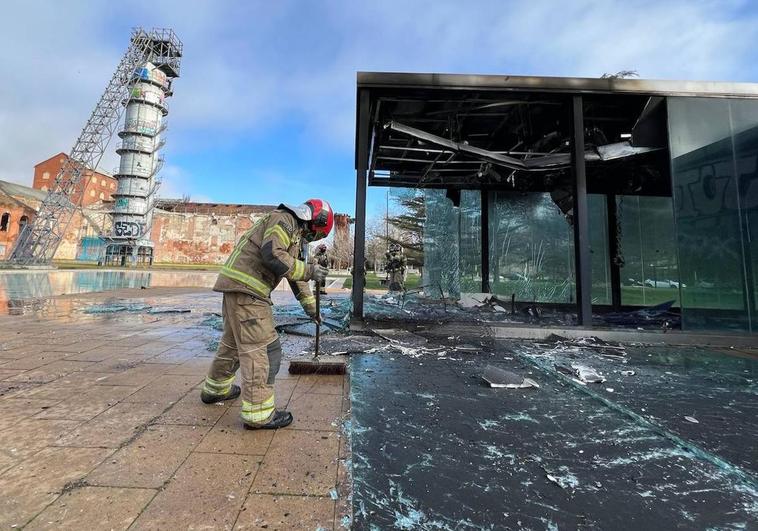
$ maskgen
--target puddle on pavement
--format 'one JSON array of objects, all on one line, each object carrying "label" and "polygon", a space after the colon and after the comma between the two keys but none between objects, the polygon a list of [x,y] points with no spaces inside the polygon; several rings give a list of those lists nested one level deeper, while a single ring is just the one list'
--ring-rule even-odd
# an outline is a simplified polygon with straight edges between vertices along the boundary
[{"label": "puddle on pavement", "polygon": [[113,271],[86,270],[84,271],[29,271],[0,273],[0,314],[23,314],[36,312],[45,306],[49,299],[59,296],[108,291],[127,288],[156,287],[190,287],[211,288],[218,273],[211,271]]}]

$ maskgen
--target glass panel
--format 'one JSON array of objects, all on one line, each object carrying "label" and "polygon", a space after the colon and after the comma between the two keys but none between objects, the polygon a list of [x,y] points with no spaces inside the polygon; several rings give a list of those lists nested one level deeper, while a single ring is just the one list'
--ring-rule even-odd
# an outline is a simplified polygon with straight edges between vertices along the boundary
[{"label": "glass panel", "polygon": [[746,263],[743,257],[743,237],[732,139],[729,100],[697,98],[669,98],[669,124],[673,187],[680,270],[681,274],[682,322],[684,329],[725,329],[748,330],[750,325],[749,311],[746,302]]},{"label": "glass panel", "polygon": [[610,267],[609,260],[607,206],[606,196],[597,194],[589,194],[588,198],[590,249],[591,256],[592,304],[612,304]]},{"label": "glass panel", "polygon": [[482,283],[481,270],[482,266],[481,217],[481,191],[465,190],[461,192],[461,200],[459,212],[460,218],[459,228],[460,258],[461,289],[463,292],[478,293],[482,291]]},{"label": "glass panel", "polygon": [[[367,280],[367,289],[387,289],[388,274],[382,271],[387,247],[387,239],[401,244],[407,263],[407,268],[404,288],[409,289],[422,288],[424,295],[436,299],[443,295],[457,300],[463,292],[481,292],[481,193],[477,190],[462,190],[456,207],[446,190],[430,189],[408,189],[394,188],[386,194],[386,210],[389,214],[389,221],[384,215],[380,223],[373,223],[369,231],[367,246],[367,258],[370,271]],[[390,212],[390,198],[393,206]]]},{"label": "glass panel", "polygon": [[748,311],[751,317],[750,327],[753,332],[758,328],[758,316],[755,311],[758,306],[758,249],[758,102],[751,100],[730,100],[730,107],[732,124],[736,171],[738,178],[739,209],[743,219],[743,253],[746,257],[744,268],[752,304]]},{"label": "glass panel", "polygon": [[458,298],[460,294],[460,281],[459,258],[457,239],[459,231],[458,218],[451,202],[445,197],[445,190],[424,190],[426,220],[424,225],[423,236],[424,261],[422,281],[426,293],[431,296],[438,296],[442,293],[452,298]]},{"label": "glass panel", "polygon": [[666,197],[617,196],[617,215],[619,227],[619,253],[623,260],[620,274],[621,282],[621,301],[623,305],[640,306],[651,306],[674,300],[677,307],[680,301],[678,260],[674,232],[674,222],[672,198]]},{"label": "glass panel", "polygon": [[569,303],[574,302],[575,285],[573,239],[573,229],[548,193],[533,193],[525,194],[498,192],[491,194],[489,218],[491,287],[494,293],[509,296],[515,293],[517,301]]}]

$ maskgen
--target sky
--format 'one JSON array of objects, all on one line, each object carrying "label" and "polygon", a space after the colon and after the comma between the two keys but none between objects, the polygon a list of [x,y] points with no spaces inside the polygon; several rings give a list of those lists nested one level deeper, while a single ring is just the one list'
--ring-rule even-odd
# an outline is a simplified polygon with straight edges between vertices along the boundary
[{"label": "sky", "polygon": [[[336,212],[355,213],[354,143],[356,71],[393,71],[594,77],[623,70],[636,70],[642,78],[742,81],[758,81],[758,3],[748,1],[636,0],[502,0],[465,2],[441,0],[327,1],[184,0],[76,1],[4,0],[0,50],[0,69],[4,74],[0,89],[0,179],[31,185],[34,164],[56,153],[69,151],[126,49],[131,27],[171,27],[184,43],[181,77],[175,81],[169,111],[161,196],[170,197],[190,196],[195,201],[265,204],[298,203],[312,196],[328,199]],[[369,191],[368,216],[382,215],[385,201],[384,190]],[[106,170],[118,166],[112,146],[100,166]]]}]

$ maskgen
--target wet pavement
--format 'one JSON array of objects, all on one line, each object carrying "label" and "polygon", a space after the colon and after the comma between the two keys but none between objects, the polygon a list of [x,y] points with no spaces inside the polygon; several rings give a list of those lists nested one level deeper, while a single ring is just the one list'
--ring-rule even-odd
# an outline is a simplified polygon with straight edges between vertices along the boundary
[{"label": "wet pavement", "polygon": [[[581,340],[495,342],[487,337],[435,339],[425,328],[348,335],[336,328],[345,324],[350,303],[344,294],[325,297],[324,314],[333,325],[321,340],[325,353],[351,353],[350,382],[340,376],[290,376],[284,362],[276,383],[277,404],[294,411],[295,424],[276,433],[244,432],[238,419],[240,401],[211,406],[201,404],[197,393],[220,337],[220,296],[203,287],[180,287],[183,273],[169,281],[174,287],[118,288],[101,293],[46,294],[23,288],[14,292],[17,314],[0,317],[0,527],[99,529],[235,528],[300,529],[440,529],[681,528],[746,529],[758,527],[756,351],[598,344]],[[275,315],[283,335],[285,358],[312,351],[312,330],[290,292],[275,292]],[[480,377],[489,364],[535,379],[540,389],[490,389]],[[606,379],[602,384],[581,384],[555,366],[588,365]]]},{"label": "wet pavement", "polygon": [[[199,388],[212,357],[219,331],[208,321],[220,310],[221,296],[206,289],[150,288],[53,297],[45,293],[37,307],[24,298],[23,315],[0,316],[0,513],[0,528],[51,529],[249,529],[331,529],[350,524],[349,447],[341,426],[349,408],[344,376],[293,376],[288,374],[285,360],[276,381],[276,402],[294,413],[295,423],[280,431],[244,431],[239,420],[240,400],[207,406],[199,401]],[[286,359],[310,351],[310,337],[283,337]],[[296,302],[290,293],[276,292],[275,299],[295,320]]]},{"label": "wet pavement", "polygon": [[[351,385],[355,529],[700,529],[749,529],[758,527],[758,486],[755,473],[758,393],[755,376],[758,365],[753,354],[669,347],[612,349],[522,342],[485,343],[475,351],[455,348],[457,337],[446,343],[429,342],[422,347],[404,347],[400,344],[352,357]],[[540,389],[492,389],[480,377],[489,364],[535,379]],[[602,384],[583,384],[555,369],[555,362],[590,365],[607,378]]]},{"label": "wet pavement", "polygon": [[208,288],[212,286],[217,276],[217,272],[207,271],[172,271],[98,270],[28,270],[26,271],[0,271],[0,315],[8,313],[13,314],[34,313],[49,304],[51,299],[63,295],[74,295],[134,288],[138,289],[154,287],[189,287]]}]

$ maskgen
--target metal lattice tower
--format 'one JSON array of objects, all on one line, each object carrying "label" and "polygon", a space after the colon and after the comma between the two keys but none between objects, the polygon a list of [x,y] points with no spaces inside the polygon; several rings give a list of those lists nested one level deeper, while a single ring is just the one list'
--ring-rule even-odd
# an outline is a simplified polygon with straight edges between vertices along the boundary
[{"label": "metal lattice tower", "polygon": [[135,28],[132,32],[130,43],[115,72],[62,167],[33,221],[27,225],[19,236],[9,259],[13,263],[20,265],[45,265],[50,263],[79,205],[74,202],[78,196],[80,202],[84,194],[85,172],[97,168],[110,140],[118,126],[125,107],[131,99],[129,88],[139,69],[147,63],[151,63],[171,77],[178,76],[183,46],[172,30]]}]

